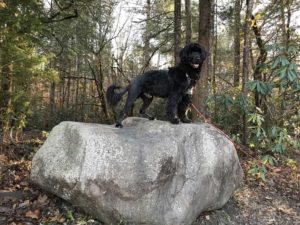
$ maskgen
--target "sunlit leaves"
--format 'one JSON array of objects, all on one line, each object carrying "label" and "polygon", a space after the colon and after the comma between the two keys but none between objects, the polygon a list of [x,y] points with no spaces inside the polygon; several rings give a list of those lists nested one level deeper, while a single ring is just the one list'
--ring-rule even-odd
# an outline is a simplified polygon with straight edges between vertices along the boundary
[{"label": "sunlit leaves", "polygon": [[271,164],[269,165],[275,166],[278,162],[274,156],[268,155],[263,155],[261,158],[262,163],[266,165],[267,164]]},{"label": "sunlit leaves", "polygon": [[284,129],[277,127],[274,126],[271,131],[272,136],[274,139],[274,145],[272,146],[272,150],[273,152],[282,154],[285,153],[287,146],[289,143],[289,136],[287,130],[288,129],[282,128]]},{"label": "sunlit leaves", "polygon": [[260,161],[254,160],[252,163],[251,169],[249,170],[248,171],[249,174],[254,175],[258,178],[263,180],[264,181],[266,180],[266,176],[267,170],[265,164]]},{"label": "sunlit leaves", "polygon": [[263,116],[257,113],[253,113],[249,114],[249,117],[247,121],[257,125],[258,126],[262,126],[262,124],[264,121],[264,120]]},{"label": "sunlit leaves", "polygon": [[0,10],[7,7],[5,3],[2,1],[0,1]]},{"label": "sunlit leaves", "polygon": [[264,155],[263,155],[258,159],[260,160],[253,160],[251,163],[251,167],[248,171],[249,174],[253,176],[255,176],[259,179],[261,179],[264,181],[266,180],[267,168],[268,165],[274,166],[278,164],[278,163],[277,159],[273,156],[268,154]]}]

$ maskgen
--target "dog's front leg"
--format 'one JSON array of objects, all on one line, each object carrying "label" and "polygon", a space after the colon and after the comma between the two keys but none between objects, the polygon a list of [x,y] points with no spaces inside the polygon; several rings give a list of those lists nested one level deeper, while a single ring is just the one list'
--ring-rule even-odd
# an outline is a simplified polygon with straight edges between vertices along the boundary
[{"label": "dog's front leg", "polygon": [[116,127],[121,128],[123,128],[122,121],[124,119],[124,115],[125,115],[123,110],[122,110],[117,117],[116,126]]},{"label": "dog's front leg", "polygon": [[185,94],[182,98],[182,99],[178,106],[178,115],[180,119],[183,123],[191,123],[192,121],[192,120],[188,118],[187,114],[188,110],[188,108],[192,102],[192,95],[190,94]]},{"label": "dog's front leg", "polygon": [[167,108],[167,117],[170,122],[174,124],[178,124],[180,121],[178,117],[177,116],[177,111],[178,105],[181,100],[181,95],[178,93],[173,93],[168,97]]}]

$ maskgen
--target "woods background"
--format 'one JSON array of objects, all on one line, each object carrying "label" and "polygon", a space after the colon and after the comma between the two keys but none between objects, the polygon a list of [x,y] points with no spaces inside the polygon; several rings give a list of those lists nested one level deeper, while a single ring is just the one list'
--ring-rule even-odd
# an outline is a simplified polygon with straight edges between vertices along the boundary
[{"label": "woods background", "polygon": [[[300,144],[300,92],[299,57],[300,27],[299,16],[300,2],[295,0],[245,0],[201,0],[197,1],[145,0],[122,1],[118,0],[89,0],[85,1],[61,0],[50,0],[46,1],[34,0],[22,1],[0,0],[0,133],[2,142],[14,142],[21,138],[24,129],[49,130],[61,121],[67,120],[103,123],[113,123],[115,117],[106,104],[105,93],[107,86],[113,83],[125,85],[135,76],[150,69],[166,68],[175,64],[181,47],[190,42],[198,42],[210,53],[203,68],[193,101],[196,106],[237,142],[245,144],[257,154],[264,164],[256,163],[252,169],[253,173],[264,176],[265,164],[275,165],[280,157],[284,155],[299,154]],[[160,119],[164,119],[164,101],[156,100],[151,109]],[[195,114],[193,120],[199,120]],[[134,110],[131,115],[137,115]]]}]

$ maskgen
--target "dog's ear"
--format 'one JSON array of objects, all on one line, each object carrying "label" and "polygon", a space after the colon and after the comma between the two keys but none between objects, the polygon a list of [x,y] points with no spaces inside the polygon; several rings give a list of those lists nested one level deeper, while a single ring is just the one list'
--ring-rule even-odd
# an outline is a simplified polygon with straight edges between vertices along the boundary
[{"label": "dog's ear", "polygon": [[186,63],[188,60],[188,52],[187,48],[188,50],[188,45],[185,46],[185,47],[181,49],[179,55],[181,62]]}]

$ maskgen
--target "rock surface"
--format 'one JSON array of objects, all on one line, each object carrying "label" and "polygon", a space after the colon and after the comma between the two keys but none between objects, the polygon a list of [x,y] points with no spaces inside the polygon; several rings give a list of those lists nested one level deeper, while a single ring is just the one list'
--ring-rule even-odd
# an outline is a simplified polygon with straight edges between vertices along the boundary
[{"label": "rock surface", "polygon": [[214,128],[207,124],[185,124],[173,125],[167,122],[159,121],[151,121],[140,118],[128,118],[123,122],[124,128],[120,129],[110,125],[91,124],[72,122],[62,122],[52,130],[44,144],[34,157],[32,164],[31,180],[42,188],[55,194],[81,208],[106,224],[117,224],[121,221],[126,221],[126,224],[163,225],[190,225],[201,212],[220,208],[227,202],[233,192],[241,184],[243,173],[236,152],[232,143]]}]

